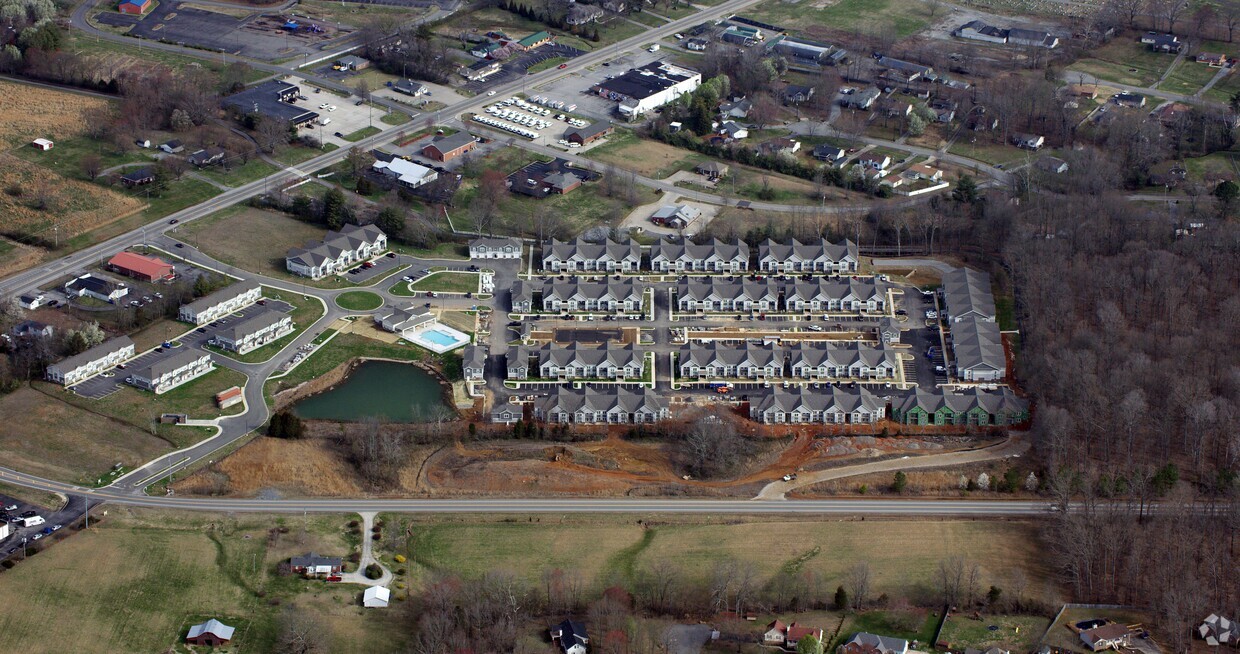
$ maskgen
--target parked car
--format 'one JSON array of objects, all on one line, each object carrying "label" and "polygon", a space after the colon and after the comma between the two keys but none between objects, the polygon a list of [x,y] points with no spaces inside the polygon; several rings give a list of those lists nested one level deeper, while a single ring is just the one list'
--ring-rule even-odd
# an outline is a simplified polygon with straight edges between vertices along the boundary
[{"label": "parked car", "polygon": [[4,510],[7,511],[13,511],[17,509],[19,505],[13,504],[8,505],[4,506]]},{"label": "parked car", "polygon": [[385,255],[388,258],[394,258],[397,256],[396,253],[392,252],[390,252]]},{"label": "parked car", "polygon": [[182,248],[184,247],[183,243],[178,242],[174,244],[176,248]]},{"label": "parked car", "polygon": [[36,541],[44,537],[42,533],[37,533],[33,535],[32,540]]}]

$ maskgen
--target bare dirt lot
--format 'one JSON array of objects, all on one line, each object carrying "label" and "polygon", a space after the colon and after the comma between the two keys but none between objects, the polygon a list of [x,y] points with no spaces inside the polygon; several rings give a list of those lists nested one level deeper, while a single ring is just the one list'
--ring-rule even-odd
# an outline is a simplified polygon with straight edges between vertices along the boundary
[{"label": "bare dirt lot", "polygon": [[58,228],[57,236],[61,239],[72,237],[131,214],[143,208],[143,203],[138,199],[125,196],[89,183],[60,177],[48,169],[7,154],[0,154],[0,214],[4,219],[1,228],[6,235],[28,239],[52,240],[53,225]]},{"label": "bare dirt lot", "polygon": [[35,138],[62,139],[81,134],[86,128],[85,114],[90,110],[102,108],[109,103],[104,99],[0,80],[0,146],[6,147],[25,146]]}]

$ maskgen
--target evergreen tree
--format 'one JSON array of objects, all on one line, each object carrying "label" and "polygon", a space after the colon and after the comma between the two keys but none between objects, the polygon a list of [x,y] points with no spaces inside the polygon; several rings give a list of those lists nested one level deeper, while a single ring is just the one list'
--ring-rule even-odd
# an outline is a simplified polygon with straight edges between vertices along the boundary
[{"label": "evergreen tree", "polygon": [[842,585],[838,586],[834,596],[834,608],[838,611],[846,610],[848,606],[848,594],[844,587]]}]

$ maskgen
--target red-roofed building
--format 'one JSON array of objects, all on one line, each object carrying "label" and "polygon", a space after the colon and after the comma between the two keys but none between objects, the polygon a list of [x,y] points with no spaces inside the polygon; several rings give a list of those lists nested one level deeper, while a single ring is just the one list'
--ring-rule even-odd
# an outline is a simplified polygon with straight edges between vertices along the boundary
[{"label": "red-roofed building", "polygon": [[785,648],[791,649],[795,650],[798,642],[807,636],[814,636],[820,643],[823,638],[823,630],[819,628],[810,627],[798,625],[797,623],[793,623],[788,626],[785,638]]},{"label": "red-roofed building", "polygon": [[124,251],[117,254],[108,261],[107,267],[113,271],[137,279],[150,282],[171,280],[175,274],[173,265],[158,258],[141,255],[131,252]]},{"label": "red-roofed building", "polygon": [[763,643],[769,645],[782,645],[785,641],[785,633],[788,625],[777,619],[768,624],[763,636]]},{"label": "red-roofed building", "polygon": [[122,0],[119,4],[117,10],[122,13],[140,15],[146,13],[151,7],[152,0]]}]

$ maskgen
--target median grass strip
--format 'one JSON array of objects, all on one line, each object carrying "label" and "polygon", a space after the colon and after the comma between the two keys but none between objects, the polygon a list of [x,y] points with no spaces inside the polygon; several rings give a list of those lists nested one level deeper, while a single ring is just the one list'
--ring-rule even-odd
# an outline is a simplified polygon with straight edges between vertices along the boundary
[{"label": "median grass strip", "polygon": [[354,311],[366,311],[379,308],[383,303],[382,297],[375,293],[367,291],[350,291],[337,296],[335,299],[336,304],[342,308]]},{"label": "median grass strip", "polygon": [[411,291],[456,292],[454,293],[478,292],[480,280],[478,273],[468,272],[441,271],[432,273],[408,285]]},{"label": "median grass strip", "polygon": [[379,133],[382,131],[380,128],[372,126],[368,126],[343,136],[343,140],[351,142],[358,142],[368,137]]}]

